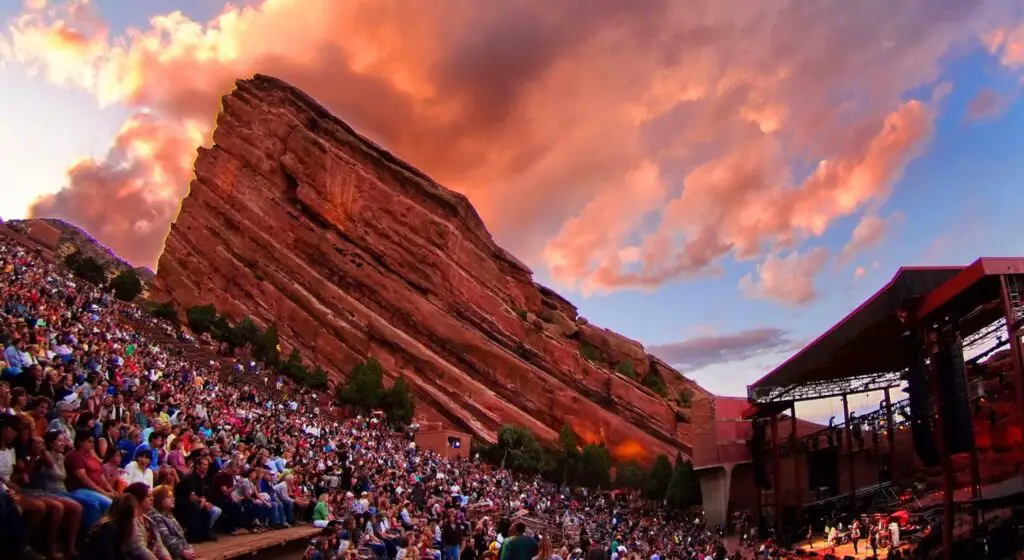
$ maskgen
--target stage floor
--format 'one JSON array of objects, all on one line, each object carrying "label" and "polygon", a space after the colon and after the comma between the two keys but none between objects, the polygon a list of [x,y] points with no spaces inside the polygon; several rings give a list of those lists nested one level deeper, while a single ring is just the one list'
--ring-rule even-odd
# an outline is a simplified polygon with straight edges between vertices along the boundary
[{"label": "stage floor", "polygon": [[[875,555],[871,550],[870,545],[863,540],[858,543],[858,553],[854,552],[853,543],[849,544],[837,546],[834,550],[828,546],[826,542],[822,539],[814,539],[809,547],[806,540],[799,544],[801,545],[794,547],[806,551],[813,551],[818,553],[819,557],[823,556],[827,553],[832,553],[841,559],[848,556],[861,560],[875,557]],[[877,558],[885,558],[888,553],[888,548],[883,548],[879,547],[877,551]]]}]

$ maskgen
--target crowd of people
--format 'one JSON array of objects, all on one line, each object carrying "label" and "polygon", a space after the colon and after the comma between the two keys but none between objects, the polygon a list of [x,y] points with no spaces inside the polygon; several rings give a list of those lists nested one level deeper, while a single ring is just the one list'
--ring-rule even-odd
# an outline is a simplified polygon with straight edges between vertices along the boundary
[{"label": "crowd of people", "polygon": [[225,373],[218,362],[195,359],[202,352],[184,352],[179,344],[200,344],[191,337],[178,335],[174,345],[143,334],[140,324],[158,325],[171,334],[176,328],[152,318],[13,241],[0,237],[0,345],[0,549],[25,558],[101,558],[192,559],[197,545],[223,534],[270,531],[305,522],[323,530],[306,552],[310,558],[360,557],[387,560],[593,560],[726,558],[721,532],[708,532],[698,513],[669,513],[625,493],[561,487],[538,477],[522,476],[473,459],[455,461],[415,447],[408,431],[395,431],[377,416],[336,421],[320,413],[318,395],[279,378],[273,390],[260,390],[243,379],[273,376],[248,360]]}]

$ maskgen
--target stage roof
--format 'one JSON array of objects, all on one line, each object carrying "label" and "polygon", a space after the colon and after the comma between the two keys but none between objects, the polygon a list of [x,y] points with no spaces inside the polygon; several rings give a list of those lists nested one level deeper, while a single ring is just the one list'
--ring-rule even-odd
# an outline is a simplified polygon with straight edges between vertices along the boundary
[{"label": "stage roof", "polygon": [[778,412],[787,406],[787,400],[803,400],[799,392],[789,393],[801,385],[833,383],[838,392],[854,392],[854,387],[871,385],[873,375],[875,386],[888,383],[893,373],[903,371],[908,365],[902,342],[904,327],[897,314],[900,309],[913,312],[918,320],[933,319],[940,315],[959,320],[961,336],[967,336],[999,319],[1003,313],[1000,276],[1008,274],[1008,281],[1015,282],[1019,291],[1024,292],[1024,258],[987,258],[979,259],[967,267],[902,267],[890,282],[832,328],[768,374],[748,387],[748,397],[755,402],[754,395],[760,395],[760,405],[746,412],[745,416],[771,410]]},{"label": "stage roof", "polygon": [[828,381],[905,370],[906,359],[901,340],[904,328],[897,315],[898,310],[907,308],[910,302],[919,300],[963,271],[966,267],[904,267],[899,269],[891,281],[833,327],[748,388],[783,387],[803,383]]}]

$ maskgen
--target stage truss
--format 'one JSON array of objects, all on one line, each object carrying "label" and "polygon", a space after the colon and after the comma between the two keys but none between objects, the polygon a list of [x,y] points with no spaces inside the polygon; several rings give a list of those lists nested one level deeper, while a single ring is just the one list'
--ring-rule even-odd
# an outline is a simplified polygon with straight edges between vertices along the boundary
[{"label": "stage truss", "polygon": [[831,380],[826,380],[796,383],[782,386],[768,386],[748,387],[748,398],[751,403],[760,404],[797,402],[838,397],[855,394],[882,390],[901,386],[903,371],[892,371]]}]

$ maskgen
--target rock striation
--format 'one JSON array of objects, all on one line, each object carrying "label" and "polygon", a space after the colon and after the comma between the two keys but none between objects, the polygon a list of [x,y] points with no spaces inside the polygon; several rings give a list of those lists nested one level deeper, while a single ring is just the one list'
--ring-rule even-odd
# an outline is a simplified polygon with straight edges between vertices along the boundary
[{"label": "rock striation", "polygon": [[[443,421],[490,443],[503,423],[521,424],[550,441],[566,421],[587,441],[607,443],[618,458],[646,460],[658,453],[691,455],[693,422],[687,400],[708,394],[662,361],[647,354],[640,343],[588,323],[566,299],[534,281],[529,268],[495,243],[470,202],[360,135],[304,93],[277,79],[260,75],[236,82],[236,90],[224,97],[211,148],[199,148],[193,183],[167,239],[150,298],[175,303],[179,309],[212,302],[231,320],[249,316],[264,326],[277,321],[283,347],[297,348],[337,380],[370,355],[378,359],[390,376],[405,375],[425,421]],[[657,395],[641,383],[648,374],[663,378],[666,396]]]}]

